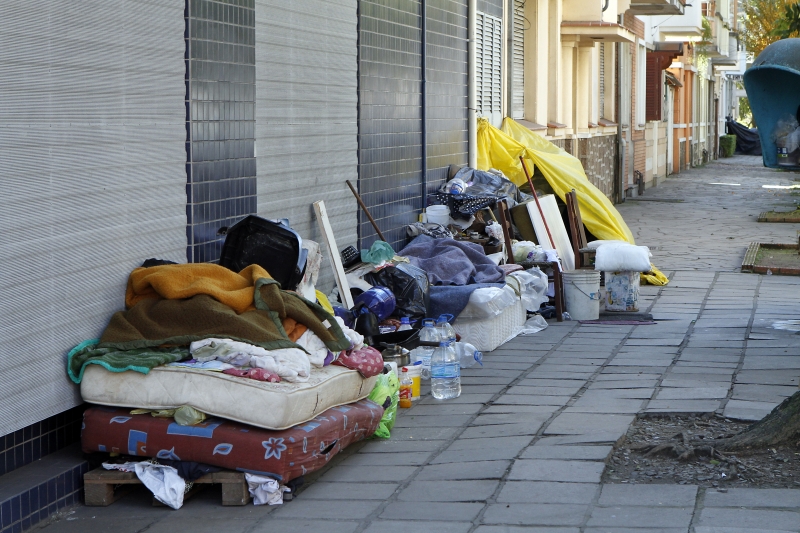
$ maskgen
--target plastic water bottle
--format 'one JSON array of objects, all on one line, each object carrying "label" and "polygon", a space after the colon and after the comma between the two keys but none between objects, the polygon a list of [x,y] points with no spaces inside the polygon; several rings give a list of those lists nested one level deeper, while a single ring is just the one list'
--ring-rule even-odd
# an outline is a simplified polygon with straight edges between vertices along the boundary
[{"label": "plastic water bottle", "polygon": [[461,369],[473,367],[477,362],[480,366],[483,366],[482,361],[483,356],[482,352],[478,351],[474,346],[469,343],[457,342],[455,345],[455,350],[459,360]]},{"label": "plastic water bottle", "polygon": [[453,315],[443,314],[437,319],[437,328],[438,328],[441,341],[446,341],[453,345],[456,341],[456,333],[450,323],[454,319]]},{"label": "plastic water bottle", "polygon": [[460,365],[453,346],[442,340],[439,347],[434,350],[431,360],[431,391],[434,398],[439,399],[451,399],[459,397],[461,393],[460,374]]},{"label": "plastic water bottle", "polygon": [[[411,362],[422,361],[421,378],[426,380],[430,379],[431,357],[434,351],[434,347],[430,346],[420,346],[411,351]],[[423,327],[419,333],[420,341],[436,343],[440,343],[440,335],[433,319],[425,319],[422,321]]]},{"label": "plastic water bottle", "polygon": [[400,331],[411,330],[412,328],[409,317],[401,317],[401,324],[396,331]]}]

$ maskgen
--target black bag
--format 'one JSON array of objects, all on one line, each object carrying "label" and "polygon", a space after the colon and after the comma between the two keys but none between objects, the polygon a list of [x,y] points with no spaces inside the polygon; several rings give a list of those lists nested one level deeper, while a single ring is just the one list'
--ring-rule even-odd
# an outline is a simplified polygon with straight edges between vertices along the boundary
[{"label": "black bag", "polygon": [[363,279],[373,285],[378,285],[389,288],[394,294],[396,299],[396,306],[392,316],[407,317],[412,320],[419,320],[425,318],[427,314],[425,299],[425,294],[415,278],[393,266],[388,266],[376,272],[366,274]]},{"label": "black bag", "polygon": [[227,231],[226,237],[221,253],[219,264],[237,273],[251,264],[257,264],[265,269],[281,286],[285,290],[295,290],[304,276],[308,251],[302,248],[302,238],[290,228],[288,219],[273,221],[250,215],[238,222]]}]

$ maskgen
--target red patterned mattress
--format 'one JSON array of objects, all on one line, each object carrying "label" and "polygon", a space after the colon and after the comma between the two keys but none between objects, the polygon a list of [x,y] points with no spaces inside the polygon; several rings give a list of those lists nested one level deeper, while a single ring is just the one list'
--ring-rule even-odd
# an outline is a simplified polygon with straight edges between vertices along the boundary
[{"label": "red patterned mattress", "polygon": [[369,400],[365,399],[354,403],[331,408],[309,421],[284,430],[274,431],[216,418],[207,419],[204,423],[193,426],[180,426],[171,419],[155,418],[148,414],[132,415],[127,408],[92,407],[85,411],[82,432],[82,448],[84,452],[112,452],[137,456],[199,462],[227,469],[269,476],[284,482],[319,469],[344,448],[373,434],[383,414],[382,407]]}]

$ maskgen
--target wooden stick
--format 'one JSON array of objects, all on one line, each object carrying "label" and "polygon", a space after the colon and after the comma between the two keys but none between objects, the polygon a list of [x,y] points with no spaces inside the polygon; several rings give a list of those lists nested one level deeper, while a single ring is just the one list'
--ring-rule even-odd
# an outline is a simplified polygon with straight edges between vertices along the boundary
[{"label": "wooden stick", "polygon": [[347,309],[351,309],[354,305],[348,282],[342,264],[340,254],[338,250],[333,232],[328,219],[327,213],[325,208],[324,201],[317,201],[313,205],[321,232],[329,253],[329,257],[334,271],[334,275],[340,295],[340,299],[345,305]]},{"label": "wooden stick", "polygon": [[363,202],[360,196],[349,180],[345,180],[347,184],[357,200],[360,206],[366,215],[376,231],[378,236],[382,241],[386,241],[377,224],[375,220],[374,220],[365,204]]},{"label": "wooden stick", "polygon": [[528,172],[523,156],[519,156],[519,159],[528,182],[537,207],[541,217],[547,233],[551,245],[554,250],[556,247],[547,222],[544,214],[538,199],[531,177]]}]

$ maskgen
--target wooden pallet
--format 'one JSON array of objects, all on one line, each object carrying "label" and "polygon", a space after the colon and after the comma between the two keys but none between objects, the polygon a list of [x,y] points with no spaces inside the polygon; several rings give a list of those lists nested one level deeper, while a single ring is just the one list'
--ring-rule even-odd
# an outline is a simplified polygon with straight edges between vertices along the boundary
[{"label": "wooden pallet", "polygon": [[[84,474],[84,482],[85,502],[86,506],[107,506],[122,497],[130,491],[132,487],[141,483],[134,473],[114,470],[106,470],[101,467]],[[184,497],[184,501],[210,484],[222,484],[222,506],[239,506],[246,505],[250,500],[250,496],[243,472],[223,471],[206,475],[194,481],[194,487]],[[161,505],[158,501],[154,499],[154,505]]]}]

